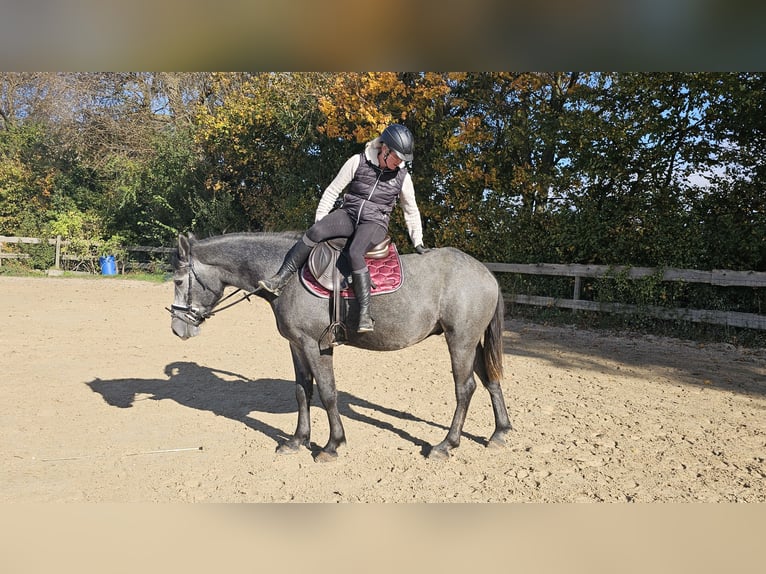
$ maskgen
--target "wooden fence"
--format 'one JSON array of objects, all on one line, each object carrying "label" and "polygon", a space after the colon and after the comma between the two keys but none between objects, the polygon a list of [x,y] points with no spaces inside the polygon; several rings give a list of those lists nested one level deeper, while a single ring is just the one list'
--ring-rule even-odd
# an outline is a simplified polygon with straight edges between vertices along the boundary
[{"label": "wooden fence", "polygon": [[[46,244],[54,246],[53,269],[61,269],[69,264],[75,267],[77,263],[88,262],[94,269],[98,260],[98,256],[91,256],[84,258],[80,255],[66,254],[66,248],[70,243],[59,236],[47,240],[38,238],[0,236],[0,267],[4,259],[27,259],[31,256],[26,253],[5,251],[5,244]],[[123,249],[129,253],[169,254],[176,249],[164,247],[129,246]],[[117,261],[118,268],[123,272],[127,269],[146,269],[154,265],[149,263],[134,261],[136,260],[127,257],[126,261]],[[169,270],[170,264],[163,266]]]},{"label": "wooden fence", "polygon": [[[690,321],[766,330],[766,315],[728,311],[631,305],[621,303],[581,300],[582,278],[624,277],[633,280],[657,275],[660,271],[655,268],[584,265],[484,263],[493,273],[506,273],[568,277],[574,278],[574,287],[571,299],[515,294],[505,294],[505,301],[518,304],[614,313],[643,313],[662,319]],[[706,271],[670,268],[662,270],[662,281],[672,281],[709,284],[718,286],[766,288],[766,272],[720,270]],[[4,259],[28,258],[29,254],[5,251],[5,244],[37,244],[45,242],[55,246],[54,269],[60,269],[63,262],[80,260],[80,257],[66,253],[67,242],[58,237],[46,240],[35,238],[0,236],[0,266]],[[174,248],[162,247],[130,246],[124,250],[131,252],[168,255]],[[118,263],[122,269],[147,268],[150,264],[137,262],[129,259]]]},{"label": "wooden fence", "polygon": [[[574,277],[574,287],[571,299],[514,294],[505,296],[506,301],[520,304],[614,313],[642,313],[662,319],[692,321],[755,329],[766,329],[766,315],[728,311],[633,305],[610,302],[589,301],[580,299],[583,278],[623,277],[634,280],[657,275],[661,271],[655,268],[587,265],[484,263],[494,273],[507,273],[569,277]],[[662,270],[662,281],[672,281],[709,284],[718,286],[766,288],[766,272],[720,270],[706,271],[667,268]]]}]

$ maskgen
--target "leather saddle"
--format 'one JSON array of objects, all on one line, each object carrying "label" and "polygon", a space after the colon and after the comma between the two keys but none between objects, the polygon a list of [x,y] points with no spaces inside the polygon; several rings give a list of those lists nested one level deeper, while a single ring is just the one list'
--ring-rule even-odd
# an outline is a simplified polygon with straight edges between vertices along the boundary
[{"label": "leather saddle", "polygon": [[[312,249],[306,264],[311,274],[320,285],[331,292],[339,292],[349,288],[349,279],[352,270],[345,248],[350,238],[339,237],[320,242]],[[391,243],[391,238],[388,234],[383,241],[376,245],[365,254],[365,258],[374,260],[386,258],[389,254],[389,247]]]}]

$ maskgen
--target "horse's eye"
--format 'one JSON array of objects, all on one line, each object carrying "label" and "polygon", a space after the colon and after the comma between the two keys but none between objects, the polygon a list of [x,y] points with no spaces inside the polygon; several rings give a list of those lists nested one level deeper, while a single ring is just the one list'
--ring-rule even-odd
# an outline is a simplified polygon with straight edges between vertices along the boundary
[{"label": "horse's eye", "polygon": [[175,279],[174,281],[175,285],[180,287],[182,285],[183,281],[182,279]]}]

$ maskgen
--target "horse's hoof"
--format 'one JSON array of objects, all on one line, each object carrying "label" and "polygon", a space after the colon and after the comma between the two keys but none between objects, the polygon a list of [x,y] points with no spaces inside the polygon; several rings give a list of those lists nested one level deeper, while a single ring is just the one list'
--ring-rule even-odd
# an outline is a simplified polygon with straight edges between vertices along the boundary
[{"label": "horse's hoof", "polygon": [[431,449],[427,456],[428,460],[447,460],[450,456],[449,449],[444,447],[436,446]]},{"label": "horse's hoof", "polygon": [[314,461],[320,463],[332,462],[337,460],[338,456],[337,452],[332,453],[324,450],[320,450],[314,457]]},{"label": "horse's hoof", "polygon": [[505,440],[501,437],[493,437],[489,439],[486,445],[486,449],[498,450],[504,448],[506,445]]},{"label": "horse's hoof", "polygon": [[495,450],[503,448],[506,446],[505,436],[505,432],[500,433],[495,433],[491,436],[486,445],[486,448]]},{"label": "horse's hoof", "polygon": [[299,446],[294,444],[288,443],[284,443],[276,447],[276,453],[280,455],[288,455],[297,453],[299,450]]}]

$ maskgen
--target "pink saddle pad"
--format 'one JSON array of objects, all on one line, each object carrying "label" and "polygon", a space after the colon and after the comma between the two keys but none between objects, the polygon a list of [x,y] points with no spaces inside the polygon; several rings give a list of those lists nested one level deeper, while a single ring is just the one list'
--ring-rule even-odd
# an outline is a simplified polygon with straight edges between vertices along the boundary
[{"label": "pink saddle pad", "polygon": [[[402,286],[403,276],[399,254],[394,244],[390,243],[387,256],[377,259],[366,258],[366,260],[374,287],[370,290],[372,295],[376,295],[394,292]],[[331,292],[317,282],[306,265],[301,268],[300,275],[301,282],[308,290],[318,297],[329,298]],[[342,297],[348,299],[355,298],[353,290],[350,286],[341,292]]]}]

